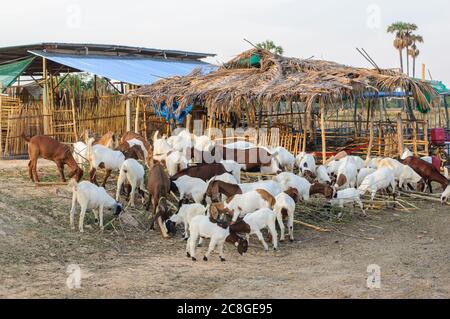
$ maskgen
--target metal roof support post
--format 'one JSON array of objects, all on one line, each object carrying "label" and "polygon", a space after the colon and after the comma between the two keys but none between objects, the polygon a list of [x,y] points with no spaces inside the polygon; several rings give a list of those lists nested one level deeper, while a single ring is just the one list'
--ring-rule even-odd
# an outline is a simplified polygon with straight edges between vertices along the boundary
[{"label": "metal roof support post", "polygon": [[322,164],[325,164],[327,159],[326,152],[326,145],[325,118],[325,104],[323,100],[323,98],[321,98],[320,101],[320,116],[321,116],[320,120],[321,130],[322,150]]},{"label": "metal roof support post", "polygon": [[47,62],[45,58],[42,58],[43,72],[44,85],[43,86],[43,117],[44,135],[46,135],[50,134],[49,120],[48,99],[48,87],[47,66]]},{"label": "metal roof support post", "polygon": [[[131,131],[131,103],[130,99],[127,99],[126,102],[126,131],[129,132]],[[128,85],[125,86],[125,91],[128,92]]]}]

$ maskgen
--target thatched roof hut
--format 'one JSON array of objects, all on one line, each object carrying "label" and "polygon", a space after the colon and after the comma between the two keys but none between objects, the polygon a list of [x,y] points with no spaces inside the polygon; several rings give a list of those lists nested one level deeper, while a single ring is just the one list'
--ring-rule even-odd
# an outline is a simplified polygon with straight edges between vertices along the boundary
[{"label": "thatched roof hut", "polygon": [[273,54],[266,50],[252,49],[241,54],[215,71],[205,75],[197,70],[187,76],[163,79],[151,85],[142,87],[130,94],[134,96],[145,97],[151,105],[159,106],[163,102],[171,106],[173,101],[179,102],[178,112],[188,105],[192,104],[207,106],[210,115],[233,111],[239,114],[245,105],[246,111],[269,110],[281,102],[305,102],[308,108],[315,102],[321,102],[326,105],[333,105],[334,102],[361,97],[368,92],[393,92],[400,89],[406,92],[411,92],[413,97],[424,110],[430,108],[430,102],[436,94],[429,84],[419,80],[411,78],[394,70],[381,70],[350,67],[332,62],[312,59],[289,58]]}]

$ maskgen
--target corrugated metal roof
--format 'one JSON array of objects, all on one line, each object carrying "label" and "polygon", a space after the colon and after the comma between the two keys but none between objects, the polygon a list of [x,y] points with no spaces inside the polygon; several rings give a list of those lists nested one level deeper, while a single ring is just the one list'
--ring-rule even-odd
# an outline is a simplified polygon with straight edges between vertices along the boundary
[{"label": "corrugated metal roof", "polygon": [[178,75],[186,75],[192,72],[195,68],[199,68],[205,73],[209,73],[217,67],[201,61],[183,61],[179,60],[147,58],[145,57],[123,57],[111,56],[89,55],[73,55],[67,54],[51,53],[40,51],[29,51],[30,53],[47,59],[62,65],[85,72],[94,74],[114,80],[137,85],[150,84],[162,78],[166,78]]}]

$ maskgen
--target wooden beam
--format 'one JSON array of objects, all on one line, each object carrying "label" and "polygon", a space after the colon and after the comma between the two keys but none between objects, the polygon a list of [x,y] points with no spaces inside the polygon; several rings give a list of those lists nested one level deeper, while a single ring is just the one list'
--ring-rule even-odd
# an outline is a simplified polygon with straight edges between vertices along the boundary
[{"label": "wooden beam", "polygon": [[138,134],[139,134],[140,129],[139,124],[139,120],[140,104],[140,98],[137,98],[136,101],[136,106],[135,123],[135,133]]},{"label": "wooden beam", "polygon": [[48,93],[48,88],[47,67],[47,62],[45,58],[42,58],[43,74],[44,83],[43,90],[43,113],[44,117],[43,119],[44,131],[44,135],[46,135],[50,134],[49,120],[49,116]]},{"label": "wooden beam", "polygon": [[398,146],[398,150],[399,156],[402,156],[404,151],[404,147],[403,142],[404,144],[403,137],[403,130],[402,117],[401,113],[398,113],[397,116],[397,132]]},{"label": "wooden beam", "polygon": [[321,98],[320,101],[320,112],[321,120],[320,118],[321,131],[322,151],[322,163],[325,164],[326,162],[326,143],[325,124],[325,104],[323,100],[323,98]]},{"label": "wooden beam", "polygon": [[371,157],[372,147],[373,149],[374,133],[374,113],[373,111],[374,107],[373,106],[374,102],[373,100],[369,100],[368,116],[370,116],[369,138],[369,142],[366,159],[368,159]]},{"label": "wooden beam", "polygon": [[[127,99],[126,102],[126,130],[127,132],[131,131],[131,103],[130,99]],[[128,91],[128,84],[125,88],[126,91]]]}]

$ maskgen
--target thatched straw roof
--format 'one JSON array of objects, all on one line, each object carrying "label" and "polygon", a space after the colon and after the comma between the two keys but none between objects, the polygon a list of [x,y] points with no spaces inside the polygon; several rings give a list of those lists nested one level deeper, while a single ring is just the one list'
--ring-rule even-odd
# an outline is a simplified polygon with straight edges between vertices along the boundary
[{"label": "thatched straw roof", "polygon": [[[321,99],[326,103],[338,101],[349,98],[361,97],[364,92],[392,92],[400,88],[404,90],[410,89],[414,97],[424,109],[430,108],[424,93],[432,97],[435,95],[433,89],[426,83],[412,78],[393,70],[379,70],[350,67],[332,62],[310,59],[289,58],[273,54],[265,50],[253,49],[241,54],[214,72],[204,75],[197,70],[187,76],[163,79],[151,85],[141,87],[129,95],[146,97],[151,104],[159,105],[163,102],[170,106],[175,99],[180,103],[179,111],[188,104],[198,104],[207,105],[209,111],[216,113],[234,111],[240,112],[242,106],[270,108],[282,101],[305,102],[309,105]],[[255,66],[250,65],[250,61],[260,58],[259,65]]]}]

